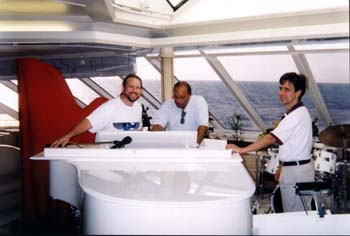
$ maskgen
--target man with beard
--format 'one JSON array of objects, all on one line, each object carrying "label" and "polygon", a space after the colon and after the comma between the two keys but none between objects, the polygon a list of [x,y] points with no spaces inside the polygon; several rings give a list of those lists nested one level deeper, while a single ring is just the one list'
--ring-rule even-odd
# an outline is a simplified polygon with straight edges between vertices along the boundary
[{"label": "man with beard", "polygon": [[[89,130],[90,132],[94,133],[100,131],[128,131],[141,129],[142,125],[142,109],[140,104],[136,102],[141,95],[142,89],[142,80],[136,74],[130,74],[123,80],[122,87],[122,91],[119,97],[113,98],[103,104],[81,121],[70,131],[65,135],[52,143],[51,147],[65,146],[69,141],[73,137]],[[98,132],[96,136],[96,141],[99,141]]]}]

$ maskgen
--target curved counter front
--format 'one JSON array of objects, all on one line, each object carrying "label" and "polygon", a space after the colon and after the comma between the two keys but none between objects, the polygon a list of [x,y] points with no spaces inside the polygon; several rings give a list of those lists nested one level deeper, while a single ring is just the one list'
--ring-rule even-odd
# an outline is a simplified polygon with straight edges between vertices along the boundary
[{"label": "curved counter front", "polygon": [[224,149],[225,143],[217,141],[208,141],[200,148],[169,148],[141,148],[135,147],[120,149],[108,149],[101,146],[86,148],[47,148],[41,153],[30,159],[37,160],[50,160],[50,195],[54,198],[66,201],[82,209],[84,234],[126,234],[159,234],[163,235],[172,234],[203,234],[251,234],[252,227],[251,198],[255,191],[255,184],[242,163],[241,157],[237,154]]},{"label": "curved counter front", "polygon": [[212,165],[202,164],[184,164],[171,170],[166,165],[156,164],[146,167],[141,164],[134,164],[109,171],[98,170],[94,171],[80,171],[79,176],[79,183],[84,192],[83,214],[84,218],[84,232],[88,234],[187,234],[251,234],[252,220],[250,204],[250,198],[255,190],[254,184],[244,167],[240,163],[230,164],[210,164]]}]

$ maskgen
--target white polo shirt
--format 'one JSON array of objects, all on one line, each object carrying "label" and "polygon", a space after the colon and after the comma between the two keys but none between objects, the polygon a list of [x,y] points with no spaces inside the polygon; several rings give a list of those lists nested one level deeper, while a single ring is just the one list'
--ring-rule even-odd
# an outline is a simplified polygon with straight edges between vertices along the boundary
[{"label": "white polo shirt", "polygon": [[306,160],[311,159],[312,139],[312,121],[309,112],[305,106],[300,106],[288,114],[282,119],[277,127],[271,133],[281,141],[282,143],[279,148],[279,160],[283,162]]},{"label": "white polo shirt", "polygon": [[182,109],[177,107],[173,99],[166,101],[160,108],[152,120],[152,125],[158,124],[170,131],[197,131],[198,127],[202,125],[204,126],[208,126],[208,106],[205,100],[202,96],[195,95],[191,95],[191,97],[188,103],[185,108],[186,115],[184,117],[184,122],[185,123],[181,124],[181,119]]}]

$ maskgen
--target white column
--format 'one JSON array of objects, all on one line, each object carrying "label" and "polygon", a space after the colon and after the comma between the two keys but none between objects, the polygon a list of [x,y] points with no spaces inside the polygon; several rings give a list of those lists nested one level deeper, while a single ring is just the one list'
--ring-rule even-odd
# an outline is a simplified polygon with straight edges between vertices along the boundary
[{"label": "white column", "polygon": [[174,56],[173,52],[173,48],[169,47],[163,47],[165,48],[161,48],[160,52],[161,64],[161,96],[162,102],[172,98],[173,92],[174,81],[173,60],[173,56]]}]

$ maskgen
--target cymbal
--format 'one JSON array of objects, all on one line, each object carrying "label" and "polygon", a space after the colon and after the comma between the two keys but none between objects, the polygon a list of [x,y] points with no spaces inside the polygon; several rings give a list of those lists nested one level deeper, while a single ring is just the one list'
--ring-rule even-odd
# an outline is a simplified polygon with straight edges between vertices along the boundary
[{"label": "cymbal", "polygon": [[319,134],[319,136],[320,142],[328,146],[342,148],[349,148],[350,146],[350,124],[344,124],[342,125],[329,126]]}]

